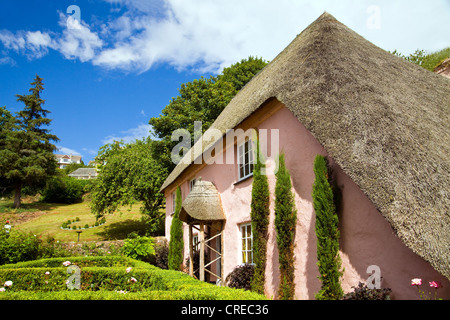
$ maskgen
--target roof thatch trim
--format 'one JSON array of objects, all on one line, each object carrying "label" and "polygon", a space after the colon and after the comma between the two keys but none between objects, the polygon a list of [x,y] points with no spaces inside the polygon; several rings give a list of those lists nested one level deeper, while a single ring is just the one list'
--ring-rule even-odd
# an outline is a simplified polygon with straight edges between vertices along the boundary
[{"label": "roof thatch trim", "polygon": [[[328,13],[324,13],[308,27],[282,52],[246,85],[233,99],[213,124],[212,128],[224,131],[235,127],[254,112],[267,100],[274,97],[283,103],[314,136],[342,169],[362,190],[391,225],[397,235],[409,248],[429,262],[438,271],[450,279],[450,162],[450,89],[449,80],[378,48],[338,21]],[[165,181],[162,189],[169,187],[189,165],[180,163]],[[193,147],[191,152],[201,148]]]},{"label": "roof thatch trim", "polygon": [[225,220],[225,216],[221,205],[220,196],[215,186],[211,182],[199,180],[196,181],[192,190],[183,202],[179,217],[181,221],[191,224],[196,224],[199,222],[208,222]]}]

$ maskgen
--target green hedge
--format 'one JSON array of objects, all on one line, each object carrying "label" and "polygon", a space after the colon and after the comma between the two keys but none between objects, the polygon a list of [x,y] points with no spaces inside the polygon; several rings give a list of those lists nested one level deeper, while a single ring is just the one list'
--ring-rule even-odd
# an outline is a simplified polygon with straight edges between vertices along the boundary
[{"label": "green hedge", "polygon": [[[109,257],[73,257],[46,259],[24,262],[13,265],[5,265],[0,267],[0,287],[8,280],[12,281],[13,285],[0,294],[0,300],[16,299],[21,300],[116,300],[120,299],[133,300],[143,299],[148,300],[217,300],[221,299],[228,300],[258,300],[265,299],[265,296],[244,290],[221,287],[199,281],[180,271],[163,270],[144,262],[121,256],[111,256]],[[69,276],[67,269],[61,264],[67,260],[81,268],[81,290],[67,290],[66,281]],[[131,277],[136,278],[136,282],[130,281]],[[127,267],[132,267],[131,271],[127,272]],[[128,293],[122,293],[118,291],[125,291]],[[45,274],[48,270],[49,274]]]}]

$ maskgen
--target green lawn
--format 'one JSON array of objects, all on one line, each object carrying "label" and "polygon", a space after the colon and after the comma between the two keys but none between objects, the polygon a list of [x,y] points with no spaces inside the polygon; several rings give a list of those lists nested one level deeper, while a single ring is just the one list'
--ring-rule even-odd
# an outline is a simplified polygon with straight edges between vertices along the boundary
[{"label": "green lawn", "polygon": [[[0,201],[0,221],[10,220],[14,229],[32,233],[38,236],[44,237],[48,235],[62,242],[77,241],[78,235],[74,230],[64,230],[60,229],[62,223],[68,220],[72,220],[78,218],[81,220],[71,225],[81,226],[94,224],[96,220],[95,216],[90,212],[89,202],[85,202],[74,204],[51,204],[39,202],[30,203],[26,203],[18,210],[12,209],[12,201],[7,200],[5,201]],[[130,232],[144,230],[145,225],[141,220],[142,215],[139,210],[139,205],[134,205],[130,211],[126,208],[122,208],[120,214],[119,212],[112,215],[106,215],[106,224],[94,228],[83,230],[80,236],[80,241],[95,241],[119,239],[124,239]]]}]

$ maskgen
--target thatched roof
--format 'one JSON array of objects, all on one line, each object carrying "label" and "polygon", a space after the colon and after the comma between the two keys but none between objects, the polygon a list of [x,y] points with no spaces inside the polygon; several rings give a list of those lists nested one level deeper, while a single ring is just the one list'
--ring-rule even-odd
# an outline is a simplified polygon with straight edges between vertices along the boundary
[{"label": "thatched roof", "polygon": [[[292,43],[258,74],[238,93],[211,126],[223,132],[236,126],[258,109],[268,99],[275,98],[282,102],[315,137],[335,161],[362,190],[391,225],[398,236],[409,248],[429,262],[438,271],[450,279],[450,186],[450,80],[397,57],[377,47],[345,26],[328,13],[324,13],[294,39]],[[189,165],[180,163],[168,177],[161,189],[168,187]]]},{"label": "thatched roof", "polygon": [[221,205],[220,196],[216,188],[211,182],[198,179],[195,184],[192,190],[183,202],[179,217],[181,221],[191,224],[198,222],[198,221],[209,222],[225,220],[225,216]]}]

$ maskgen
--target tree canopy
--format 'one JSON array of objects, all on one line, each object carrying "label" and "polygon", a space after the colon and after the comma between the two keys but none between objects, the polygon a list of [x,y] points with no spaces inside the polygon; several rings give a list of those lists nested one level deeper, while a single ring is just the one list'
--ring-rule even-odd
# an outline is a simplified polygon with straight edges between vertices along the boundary
[{"label": "tree canopy", "polygon": [[37,75],[30,87],[28,95],[16,95],[18,101],[25,103],[24,109],[16,113],[15,117],[5,108],[0,108],[0,122],[2,125],[0,131],[0,179],[9,183],[14,187],[15,192],[14,207],[18,208],[21,204],[21,190],[23,185],[40,183],[55,172],[57,166],[53,153],[57,149],[51,141],[59,141],[58,137],[50,133],[50,129],[46,128],[53,121],[46,116],[50,111],[43,108],[45,101],[40,97],[43,90],[43,79]]}]

